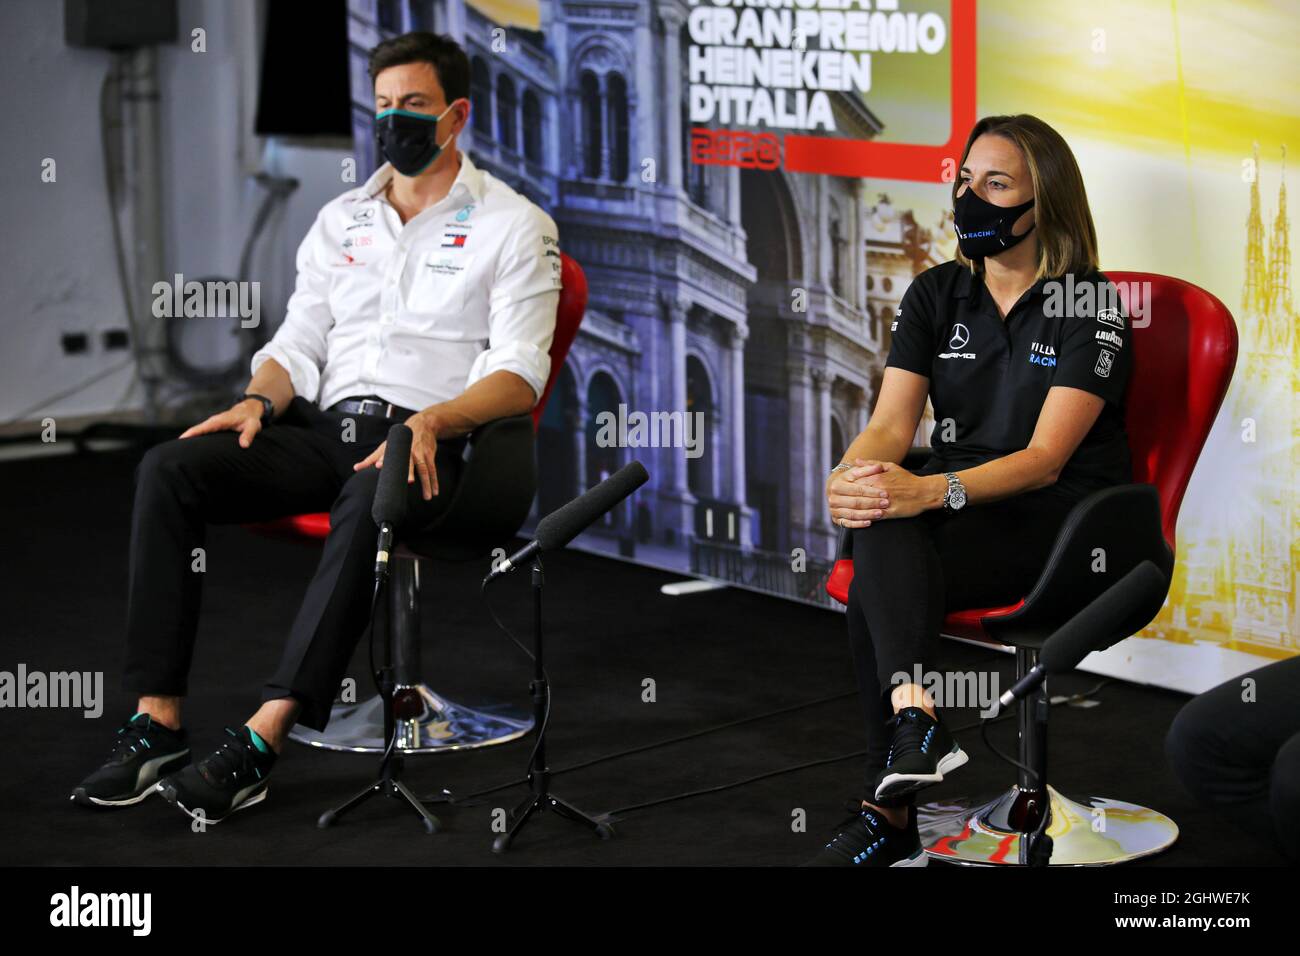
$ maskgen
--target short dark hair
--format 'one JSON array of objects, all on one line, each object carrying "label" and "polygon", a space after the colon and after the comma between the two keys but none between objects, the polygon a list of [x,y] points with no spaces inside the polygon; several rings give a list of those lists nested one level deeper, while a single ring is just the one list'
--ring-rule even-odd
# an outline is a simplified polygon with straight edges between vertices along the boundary
[{"label": "short dark hair", "polygon": [[456,41],[447,36],[420,31],[415,31],[384,40],[372,49],[369,56],[369,73],[372,83],[380,72],[391,67],[413,63],[425,62],[431,65],[445,94],[447,103],[469,97],[470,81],[470,67],[467,55]]}]

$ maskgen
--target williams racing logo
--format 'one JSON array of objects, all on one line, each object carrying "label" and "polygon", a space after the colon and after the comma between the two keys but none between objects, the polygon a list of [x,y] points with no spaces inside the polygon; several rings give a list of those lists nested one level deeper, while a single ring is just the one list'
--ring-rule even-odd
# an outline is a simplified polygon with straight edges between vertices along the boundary
[{"label": "williams racing logo", "polygon": [[1056,353],[1053,346],[1040,343],[1035,341],[1031,343],[1030,354],[1028,358],[1028,363],[1047,367],[1055,367],[1057,363]]}]

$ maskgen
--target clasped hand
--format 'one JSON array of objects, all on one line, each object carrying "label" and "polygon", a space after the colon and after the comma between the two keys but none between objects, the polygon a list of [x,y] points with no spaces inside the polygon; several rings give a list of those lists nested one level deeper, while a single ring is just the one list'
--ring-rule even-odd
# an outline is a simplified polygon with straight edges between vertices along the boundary
[{"label": "clasped hand", "polygon": [[899,464],[858,458],[853,461],[854,467],[833,473],[827,480],[826,490],[831,516],[835,523],[849,529],[869,527],[873,521],[889,518],[911,517],[927,509],[930,498],[930,476],[917,476]]}]

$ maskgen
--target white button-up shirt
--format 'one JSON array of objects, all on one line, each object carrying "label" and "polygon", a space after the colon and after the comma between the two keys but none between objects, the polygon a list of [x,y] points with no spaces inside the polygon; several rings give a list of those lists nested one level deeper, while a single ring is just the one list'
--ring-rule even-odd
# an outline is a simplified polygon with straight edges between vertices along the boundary
[{"label": "white button-up shirt", "polygon": [[270,357],[288,371],[295,393],[325,408],[346,397],[375,394],[392,403],[416,410],[456,397],[477,380],[501,368],[521,376],[539,397],[547,381],[561,280],[558,234],[554,220],[535,204],[473,163],[462,151],[461,167],[446,197],[403,224],[383,194],[394,172],[386,163],[367,182],[324,205],[298,250],[296,286],[284,321],[269,343],[252,357],[253,373]]}]

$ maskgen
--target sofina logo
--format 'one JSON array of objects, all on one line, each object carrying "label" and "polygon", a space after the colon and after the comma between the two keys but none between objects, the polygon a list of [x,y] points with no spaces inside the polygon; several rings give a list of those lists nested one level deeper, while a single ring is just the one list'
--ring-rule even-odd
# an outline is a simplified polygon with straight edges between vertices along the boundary
[{"label": "sofina logo", "polygon": [[470,216],[474,208],[474,204],[467,204],[458,211],[455,216],[456,221],[461,222],[465,222]]}]

